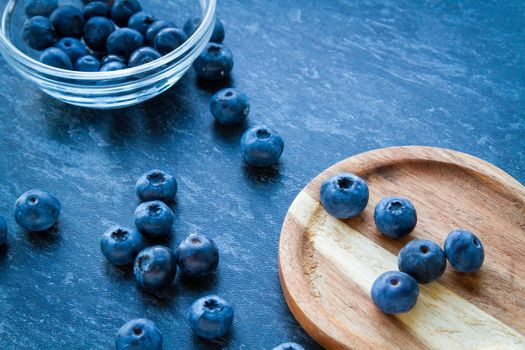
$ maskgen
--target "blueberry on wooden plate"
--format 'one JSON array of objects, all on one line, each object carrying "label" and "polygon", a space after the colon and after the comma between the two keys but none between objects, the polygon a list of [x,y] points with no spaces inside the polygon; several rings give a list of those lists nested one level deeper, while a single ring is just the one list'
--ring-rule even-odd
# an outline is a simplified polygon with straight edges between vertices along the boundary
[{"label": "blueberry on wooden plate", "polygon": [[453,230],[447,237],[444,244],[444,248],[447,259],[454,269],[460,272],[466,272],[468,273],[478,271],[482,266],[484,259],[484,249],[482,244],[478,237],[469,231],[463,230]]},{"label": "blueberry on wooden plate", "polygon": [[395,314],[409,312],[415,305],[419,295],[419,287],[416,280],[406,273],[394,271],[384,273],[377,278],[373,284],[371,292],[371,296],[374,303],[382,312],[389,314]]},{"label": "blueberry on wooden plate", "polygon": [[418,239],[410,242],[401,249],[398,256],[398,267],[401,272],[404,272],[410,275],[419,283],[424,284],[432,282],[440,278],[446,270],[446,257],[444,252],[439,245],[434,242],[427,240],[422,240]]},{"label": "blueberry on wooden plate", "polygon": [[417,216],[415,207],[413,205],[408,199],[400,197],[388,197],[382,199],[376,206],[374,213],[374,220],[377,228],[382,234],[390,238],[397,239],[408,235],[415,227],[417,223]]},{"label": "blueberry on wooden plate", "polygon": [[366,208],[369,197],[369,191],[367,183],[363,179],[356,175],[349,173],[341,173],[324,181],[321,186],[320,191],[320,200],[325,210],[331,215],[340,219],[346,219],[357,216]]}]

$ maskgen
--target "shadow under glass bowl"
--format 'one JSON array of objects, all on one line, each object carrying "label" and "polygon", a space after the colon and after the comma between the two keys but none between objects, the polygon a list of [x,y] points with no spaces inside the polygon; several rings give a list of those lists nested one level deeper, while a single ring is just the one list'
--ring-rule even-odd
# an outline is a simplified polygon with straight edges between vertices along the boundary
[{"label": "shadow under glass bowl", "polygon": [[[215,18],[216,0],[173,0],[165,2],[166,6],[172,6],[174,11],[163,8],[163,13],[155,13],[155,8],[150,9],[148,5],[155,7],[156,0],[141,0],[144,10],[153,13],[160,19],[175,22],[180,28],[186,18],[197,15],[203,18],[202,23],[195,32],[185,43],[172,52],[154,61],[141,66],[112,72],[79,72],[60,69],[42,64],[37,59],[39,52],[28,48],[22,39],[22,27],[25,20],[24,0],[9,0],[3,12],[0,25],[0,50],[6,62],[23,77],[34,83],[44,92],[61,101],[78,106],[103,109],[124,107],[137,104],[161,94],[179,80],[206,46],[212,34]],[[193,6],[194,11],[175,11],[175,7],[186,9]],[[169,17],[174,13],[182,14],[185,16],[175,19]]]}]

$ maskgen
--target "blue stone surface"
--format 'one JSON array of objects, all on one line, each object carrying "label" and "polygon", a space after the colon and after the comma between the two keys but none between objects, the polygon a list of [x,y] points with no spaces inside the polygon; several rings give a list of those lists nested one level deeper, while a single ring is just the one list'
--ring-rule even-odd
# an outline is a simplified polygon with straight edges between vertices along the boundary
[{"label": "blue stone surface", "polygon": [[[9,69],[0,57],[0,121],[0,175],[0,214],[8,220],[9,240],[0,251],[0,302],[2,315],[0,349],[45,349],[68,348],[110,349],[119,326],[136,317],[152,319],[164,335],[164,349],[270,349],[284,342],[297,342],[309,350],[321,349],[303,332],[286,307],[278,280],[277,251],[280,228],[291,201],[310,180],[333,163],[357,153],[381,147],[412,144],[445,147],[470,153],[502,168],[523,183],[525,178],[525,5],[522,1],[439,3],[432,1],[382,1],[222,0],[217,11],[227,30],[225,42],[234,53],[237,61],[229,83],[249,95],[253,111],[246,125],[232,128],[217,126],[209,112],[209,99],[220,87],[199,84],[192,69],[176,86],[154,100],[120,111],[93,111],[69,106],[48,97]],[[173,249],[188,233],[205,232],[220,246],[221,261],[214,279],[197,282],[177,277],[171,295],[159,299],[139,290],[131,272],[107,264],[98,247],[100,234],[110,224],[133,225],[133,211],[139,203],[134,190],[135,181],[143,172],[155,168],[168,169],[179,181],[172,240],[167,243]],[[16,198],[28,188],[47,188],[61,200],[63,210],[56,231],[44,236],[30,234],[17,228],[11,211]],[[194,336],[187,322],[187,310],[196,297],[214,293],[232,302],[237,317],[226,340],[211,344]],[[257,170],[246,168],[240,158],[239,139],[246,127],[264,123],[278,130],[288,144],[277,168]],[[163,19],[182,24],[189,14],[172,12],[175,16]],[[166,13],[167,2],[157,2],[156,14]]]}]

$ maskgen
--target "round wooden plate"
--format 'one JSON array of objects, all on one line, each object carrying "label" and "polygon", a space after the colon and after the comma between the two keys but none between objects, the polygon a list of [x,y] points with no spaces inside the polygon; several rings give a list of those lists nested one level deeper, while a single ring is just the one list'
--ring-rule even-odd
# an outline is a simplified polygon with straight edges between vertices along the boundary
[{"label": "round wooden plate", "polygon": [[[449,150],[426,147],[398,147],[370,151],[347,159],[326,170],[305,187],[290,207],[282,229],[279,250],[279,273],[284,295],[292,313],[309,334],[327,349],[395,348],[400,349],[525,349],[525,187],[500,169],[475,157]],[[485,262],[480,272],[472,274],[457,273],[449,266],[440,281],[420,286],[420,295],[416,307],[408,313],[392,316],[384,314],[375,307],[369,297],[372,283],[383,271],[397,270],[397,254],[403,245],[415,238],[431,239],[442,245],[448,233],[457,227],[475,232],[485,246]],[[370,200],[365,212],[351,220],[339,220],[327,214],[319,202],[319,187],[324,180],[342,171],[355,173],[367,180],[370,191]],[[399,240],[390,240],[380,235],[374,226],[373,213],[376,204],[383,196],[397,195],[409,198],[415,205],[418,215],[418,226],[409,236]]]}]

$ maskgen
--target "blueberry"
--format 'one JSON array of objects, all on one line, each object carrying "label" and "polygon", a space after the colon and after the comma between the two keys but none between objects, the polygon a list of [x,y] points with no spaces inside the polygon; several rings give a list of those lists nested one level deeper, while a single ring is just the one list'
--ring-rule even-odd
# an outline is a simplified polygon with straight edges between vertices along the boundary
[{"label": "blueberry", "polygon": [[115,27],[112,21],[107,18],[98,16],[89,19],[86,23],[84,27],[84,40],[87,45],[92,49],[96,51],[105,51],[107,42],[109,36],[115,31]]},{"label": "blueberry", "polygon": [[100,63],[94,56],[90,55],[86,55],[81,57],[75,62],[74,68],[76,71],[93,72],[98,72],[100,69]]},{"label": "blueberry", "polygon": [[45,231],[52,227],[58,220],[60,214],[61,206],[59,201],[55,196],[48,192],[34,189],[26,192],[19,197],[16,202],[14,212],[15,219],[19,226],[27,230],[36,232]]},{"label": "blueberry", "polygon": [[484,260],[484,249],[482,244],[478,237],[477,237],[471,232],[464,230],[453,230],[447,237],[444,244],[444,248],[447,259],[454,269],[460,272],[474,272],[480,269]]},{"label": "blueberry", "polygon": [[127,63],[125,58],[121,56],[115,55],[106,55],[102,60],[101,65],[104,65],[111,62],[119,62],[125,64]]},{"label": "blueberry", "polygon": [[[212,35],[210,39],[211,42],[222,43],[224,39],[225,35],[225,31],[223,23],[220,19],[216,18],[214,27]],[[184,32],[188,35],[188,37],[192,35],[197,29],[201,23],[201,17],[195,17],[188,19],[185,23],[183,27]]]},{"label": "blueberry", "polygon": [[85,21],[87,21],[91,18],[96,17],[101,17],[110,18],[111,16],[111,10],[110,6],[106,3],[101,1],[94,1],[85,6],[83,10],[83,14]]},{"label": "blueberry", "polygon": [[214,339],[222,337],[229,331],[233,323],[234,313],[232,306],[225,300],[215,295],[210,295],[197,300],[191,305],[189,313],[189,323],[195,334],[206,339]]},{"label": "blueberry", "polygon": [[100,69],[100,72],[107,72],[121,70],[128,68],[127,65],[117,61],[113,61],[103,65],[102,66]]},{"label": "blueberry", "polygon": [[36,50],[43,50],[53,45],[56,39],[56,34],[53,26],[51,22],[48,18],[41,16],[36,16],[27,20],[24,25],[23,30],[23,37],[28,46]]},{"label": "blueberry", "polygon": [[45,64],[54,67],[67,70],[73,70],[73,65],[67,54],[61,50],[54,47],[52,47],[45,50],[40,56],[40,61]]},{"label": "blueberry", "polygon": [[142,35],[137,31],[133,29],[127,28],[122,28],[117,30],[110,35],[107,40],[107,49],[109,54],[119,55],[124,57],[129,58],[132,53],[136,50],[140,48],[144,45],[144,39]]},{"label": "blueberry", "polygon": [[279,160],[284,149],[284,142],[281,136],[274,130],[264,125],[258,125],[247,130],[243,135],[240,141],[242,157],[247,164],[257,167],[267,167],[276,164]]},{"label": "blueberry", "polygon": [[172,211],[167,205],[160,201],[151,201],[142,203],[135,209],[135,223],[140,232],[150,237],[162,237],[169,236],[172,226],[174,218],[174,215]]},{"label": "blueberry", "polygon": [[134,51],[130,57],[129,62],[129,67],[134,67],[142,65],[153,61],[161,57],[160,53],[155,50],[154,48],[148,47],[143,47],[139,49],[138,48],[135,52]]},{"label": "blueberry", "polygon": [[120,27],[125,27],[128,23],[129,18],[134,14],[142,10],[140,3],[136,0],[117,0],[113,6],[111,16],[116,25]]},{"label": "blueberry", "polygon": [[162,335],[153,321],[146,319],[135,319],[128,322],[121,327],[117,333],[115,345],[116,350],[158,350],[162,349]]},{"label": "blueberry", "polygon": [[54,10],[58,7],[58,0],[25,0],[25,4],[24,9],[27,16],[28,17],[40,16],[49,17]]},{"label": "blueberry", "polygon": [[176,28],[176,25],[174,23],[162,20],[158,20],[148,26],[145,32],[145,39],[147,44],[151,46],[154,46],[154,41],[156,36],[162,29],[169,28]]},{"label": "blueberry", "polygon": [[419,283],[424,284],[432,282],[440,278],[446,270],[446,260],[445,253],[438,244],[428,240],[421,240],[417,239],[410,242],[400,250],[398,258],[398,267],[400,271],[408,274],[414,278]]},{"label": "blueberry", "polygon": [[391,271],[384,273],[377,278],[373,284],[371,292],[371,296],[374,303],[382,312],[389,314],[395,314],[408,312],[410,310],[415,306],[419,295],[419,287],[415,279],[404,272]]},{"label": "blueberry", "polygon": [[180,269],[187,275],[193,277],[199,277],[208,275],[216,271],[219,261],[219,254],[217,246],[213,240],[204,235],[198,234],[190,234],[186,239],[181,242],[176,250],[175,254],[177,258],[177,263]]},{"label": "blueberry", "polygon": [[369,191],[367,183],[363,179],[356,175],[349,173],[340,173],[324,181],[321,186],[320,191],[320,200],[325,210],[331,215],[340,219],[346,219],[354,217],[360,214],[366,208],[369,197]]},{"label": "blueberry", "polygon": [[272,349],[275,350],[304,350],[304,348],[300,345],[296,343],[290,342],[286,342],[288,343],[284,343]]},{"label": "blueberry", "polygon": [[203,51],[194,62],[193,65],[197,75],[201,78],[208,80],[219,80],[229,76],[233,68],[233,56],[230,50],[221,44],[213,43],[209,43]]},{"label": "blueberry", "polygon": [[234,89],[229,88],[221,90],[212,96],[211,100],[210,109],[211,113],[220,124],[227,125],[232,125],[240,123],[248,116],[250,109],[248,98],[245,94]]},{"label": "blueberry", "polygon": [[141,201],[147,201],[160,200],[166,202],[173,202],[177,192],[178,186],[176,179],[170,174],[161,170],[154,169],[156,170],[151,170],[145,173],[137,180],[136,187],[136,191],[137,195]]},{"label": "blueberry", "polygon": [[169,286],[173,281],[175,277],[177,268],[176,259],[172,251],[166,247],[158,245],[149,247],[140,252],[138,256],[136,257],[134,265],[134,274],[138,285],[147,290],[153,290]]},{"label": "blueberry", "polygon": [[158,52],[159,52],[163,55],[167,54],[171,52],[183,44],[187,39],[186,34],[181,30],[177,28],[165,28],[160,30],[156,36],[155,35],[154,45]]},{"label": "blueberry", "polygon": [[374,213],[374,220],[378,230],[384,235],[390,238],[397,239],[408,235],[415,227],[417,223],[417,216],[416,211],[412,203],[407,199],[400,197],[388,197],[382,199],[376,206]]},{"label": "blueberry", "polygon": [[82,56],[88,55],[88,50],[83,42],[75,38],[63,38],[56,42],[55,46],[67,54],[73,64],[75,62]]},{"label": "blueberry", "polygon": [[7,240],[7,224],[4,218],[2,217],[0,217],[0,245],[3,245]]},{"label": "blueberry", "polygon": [[154,23],[157,19],[152,15],[142,11],[141,11],[134,14],[129,18],[128,25],[129,28],[137,30],[139,32],[144,35],[145,34],[148,27],[149,26]]},{"label": "blueberry", "polygon": [[58,37],[68,37],[81,38],[82,36],[84,24],[84,19],[82,11],[76,7],[67,5],[59,7],[51,14],[50,19],[54,27]]},{"label": "blueberry", "polygon": [[138,231],[124,227],[118,226],[112,226],[102,236],[100,240],[100,247],[103,254],[110,263],[117,266],[131,264],[139,252],[144,248],[145,244],[143,237]]}]

